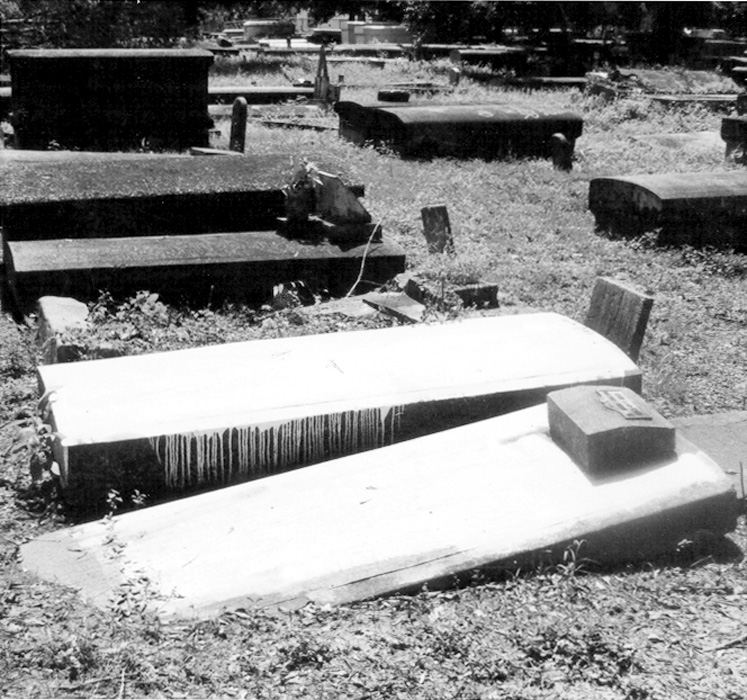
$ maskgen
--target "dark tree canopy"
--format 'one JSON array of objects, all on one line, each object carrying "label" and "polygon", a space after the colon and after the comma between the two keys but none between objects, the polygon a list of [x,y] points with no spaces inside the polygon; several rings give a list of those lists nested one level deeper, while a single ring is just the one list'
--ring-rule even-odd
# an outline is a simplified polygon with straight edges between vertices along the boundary
[{"label": "dark tree canopy", "polygon": [[170,46],[182,37],[195,35],[201,27],[220,28],[227,22],[249,18],[288,17],[303,9],[309,11],[312,21],[320,23],[337,14],[344,14],[353,19],[371,18],[406,22],[421,41],[450,43],[481,40],[501,41],[506,30],[541,34],[555,27],[582,34],[602,28],[610,32],[629,30],[653,32],[663,51],[668,54],[685,27],[722,28],[734,36],[747,36],[747,2],[558,2],[522,0],[423,1],[418,0],[127,0],[0,0],[0,20],[34,19],[33,42],[38,45],[66,47]]}]

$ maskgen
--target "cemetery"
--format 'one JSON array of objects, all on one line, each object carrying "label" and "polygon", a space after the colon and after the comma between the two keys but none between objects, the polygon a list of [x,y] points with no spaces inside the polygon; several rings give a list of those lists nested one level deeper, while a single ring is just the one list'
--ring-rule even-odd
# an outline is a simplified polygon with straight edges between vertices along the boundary
[{"label": "cemetery", "polygon": [[16,47],[4,54],[0,104],[0,288],[0,636],[8,641],[0,669],[0,694],[12,696],[485,697],[736,698],[747,692],[745,552],[747,548],[747,183],[741,38],[686,34],[675,66],[642,60],[653,48],[631,32],[626,43],[549,32],[541,46],[505,35],[504,44],[413,39],[413,26],[375,16],[371,20],[339,19],[300,35],[290,21],[258,18],[176,47]]}]

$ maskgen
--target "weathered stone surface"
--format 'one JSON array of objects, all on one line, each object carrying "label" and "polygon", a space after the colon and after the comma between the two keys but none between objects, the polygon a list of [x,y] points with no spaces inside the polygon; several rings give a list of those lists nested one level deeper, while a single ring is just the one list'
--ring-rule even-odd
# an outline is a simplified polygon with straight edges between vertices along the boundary
[{"label": "weathered stone surface", "polygon": [[634,392],[626,388],[605,386],[582,386],[549,393],[547,399],[550,433],[554,441],[560,446],[587,472],[594,475],[615,473],[623,469],[635,469],[673,454],[675,447],[675,428]]},{"label": "weathered stone surface", "polygon": [[196,50],[160,49],[41,49],[9,51],[12,82],[12,105],[17,148],[45,149],[53,141],[64,147],[104,151],[136,149],[147,142],[151,147],[176,150],[208,145],[208,129],[212,125],[207,112],[208,70],[213,60],[212,53]]},{"label": "weathered stone surface", "polygon": [[[157,484],[131,484],[139,472],[177,490],[200,483],[229,483],[235,479],[256,478],[284,468],[332,458],[358,445],[378,447],[384,426],[388,438],[406,439],[479,420],[521,407],[543,403],[548,391],[584,381],[639,387],[641,371],[609,341],[557,313],[466,319],[452,324],[417,324],[380,330],[248,342],[92,362],[40,367],[41,393],[56,392],[49,405],[58,434],[55,454],[67,486],[85,491],[127,483],[155,495]],[[216,450],[224,438],[229,441],[223,454],[188,448],[197,435],[206,436]],[[195,470],[179,471],[194,459]],[[250,442],[243,450],[232,439]],[[296,440],[305,430],[310,442]],[[274,448],[264,441],[274,436]]]},{"label": "weathered stone surface", "polygon": [[428,249],[430,253],[454,252],[454,244],[448,211],[446,205],[436,205],[421,208],[421,216],[423,223],[423,232],[428,245]]},{"label": "weathered stone surface", "polygon": [[454,288],[454,292],[462,301],[464,307],[489,308],[497,308],[499,304],[498,296],[499,290],[498,284],[494,282],[482,281],[476,283],[458,286]]},{"label": "weathered stone surface", "polygon": [[[315,605],[343,604],[473,576],[476,570],[516,572],[517,568],[548,561],[561,563],[571,544],[583,542],[582,556],[603,565],[621,565],[675,552],[681,541],[704,529],[719,537],[735,528],[737,521],[734,492],[716,464],[684,441],[678,441],[677,453],[656,468],[622,474],[608,480],[588,479],[549,437],[544,405],[523,411],[331,462],[115,517],[106,526],[93,522],[44,534],[19,547],[24,568],[45,579],[76,589],[92,604],[107,609],[133,569],[148,580],[153,614],[167,617],[216,617],[236,607],[245,610],[267,607],[296,609],[312,600]],[[112,534],[125,549],[128,569],[110,555]],[[437,356],[435,378],[442,374],[444,358]],[[375,371],[380,362],[374,357],[366,371]],[[423,327],[397,329],[415,335]],[[333,373],[340,369],[338,362],[328,362]]]},{"label": "weathered stone surface", "polygon": [[9,284],[22,311],[27,311],[37,297],[47,295],[70,295],[90,301],[97,299],[100,290],[106,289],[116,297],[129,296],[142,289],[159,293],[164,300],[171,302],[187,301],[200,307],[228,299],[263,303],[271,298],[273,285],[283,282],[303,280],[312,286],[327,289],[334,295],[346,294],[355,284],[362,266],[367,287],[385,282],[405,269],[405,254],[398,245],[388,242],[374,242],[369,245],[340,245],[319,241],[308,243],[289,240],[271,231],[181,235],[124,238],[11,241],[6,244],[6,265]]},{"label": "weathered stone surface", "polygon": [[674,173],[596,178],[591,180],[589,192],[589,208],[596,218],[597,228],[614,236],[635,236],[658,230],[658,242],[667,245],[686,244],[696,246],[712,245],[746,249],[747,245],[745,234],[747,219],[747,172],[742,170],[712,173]]},{"label": "weathered stone surface", "polygon": [[39,319],[37,335],[37,343],[41,352],[42,362],[46,364],[69,361],[77,355],[77,349],[74,343],[69,342],[66,336],[70,331],[78,331],[87,329],[88,308],[84,303],[68,297],[44,296],[38,300],[38,309]]},{"label": "weathered stone surface", "polygon": [[[61,236],[68,238],[94,238],[168,234],[181,234],[274,229],[277,217],[284,214],[285,199],[282,192],[296,155],[288,153],[226,158],[200,158],[170,155],[114,155],[104,158],[45,159],[26,162],[0,152],[0,219],[6,240],[46,239]],[[346,173],[344,163],[332,162],[315,154],[305,154],[326,171]],[[352,191],[358,196],[362,196],[362,186],[352,186]]]},{"label": "weathered stone surface", "polygon": [[426,308],[424,305],[416,301],[403,292],[398,293],[386,292],[371,292],[361,297],[361,301],[384,314],[392,316],[397,319],[406,323],[416,323],[422,321]]},{"label": "weathered stone surface", "polygon": [[415,102],[398,105],[379,102],[365,104],[342,100],[335,107],[340,117],[340,132],[343,137],[357,144],[371,143],[391,148],[403,156],[425,157],[446,156],[465,158],[472,157],[491,159],[512,155],[521,157],[532,156],[550,157],[551,152],[551,135],[561,132],[572,145],[582,132],[584,120],[578,115],[570,112],[556,113],[545,113],[498,104],[437,105]]},{"label": "weathered stone surface", "polygon": [[230,150],[235,152],[244,153],[245,149],[247,118],[247,102],[245,98],[241,97],[237,97],[234,101],[232,111],[229,145]]},{"label": "weathered stone surface", "polygon": [[632,359],[637,362],[643,339],[654,300],[652,296],[641,290],[613,278],[599,277],[595,282],[585,322],[587,326],[612,341]]}]

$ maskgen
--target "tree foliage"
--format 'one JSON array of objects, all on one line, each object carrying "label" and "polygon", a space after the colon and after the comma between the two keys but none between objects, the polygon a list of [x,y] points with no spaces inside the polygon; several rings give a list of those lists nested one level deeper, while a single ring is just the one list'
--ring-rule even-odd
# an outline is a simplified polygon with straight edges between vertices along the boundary
[{"label": "tree foliage", "polygon": [[194,29],[196,2],[189,0],[183,2],[119,0],[18,0],[14,2],[3,1],[0,7],[0,20],[20,18],[28,21],[28,38],[33,45],[63,48],[86,48],[172,46]]}]

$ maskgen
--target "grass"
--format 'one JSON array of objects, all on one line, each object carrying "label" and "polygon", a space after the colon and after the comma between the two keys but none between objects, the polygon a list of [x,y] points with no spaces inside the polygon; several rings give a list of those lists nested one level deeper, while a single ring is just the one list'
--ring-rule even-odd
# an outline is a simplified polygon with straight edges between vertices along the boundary
[{"label": "grass", "polygon": [[[742,515],[737,531],[724,540],[686,542],[661,561],[603,571],[584,559],[582,542],[560,564],[504,577],[483,576],[445,591],[429,591],[332,609],[309,606],[287,614],[238,610],[211,621],[165,626],[137,609],[138,590],[131,591],[130,603],[104,611],[90,608],[71,591],[24,574],[16,555],[18,543],[67,523],[52,494],[54,482],[31,483],[25,451],[13,452],[17,421],[33,415],[36,399],[33,329],[17,326],[5,315],[0,320],[0,569],[0,695],[15,697],[437,698],[675,700],[702,698],[736,700],[747,697],[747,663],[744,634],[747,605],[746,566],[739,553],[747,548],[747,528]],[[698,108],[670,111],[635,98],[610,103],[575,92],[520,92],[465,80],[453,94],[436,96],[435,101],[508,101],[535,108],[577,111],[584,116],[584,134],[577,144],[574,171],[564,175],[543,160],[493,162],[448,160],[412,161],[340,141],[334,133],[279,131],[251,124],[247,133],[248,152],[325,152],[346,163],[352,178],[367,185],[365,204],[388,237],[405,247],[412,271],[432,279],[483,276],[499,281],[502,305],[530,305],[582,319],[597,275],[624,278],[654,293],[655,303],[641,355],[645,397],[667,417],[747,409],[747,256],[725,251],[657,248],[650,239],[613,240],[597,235],[587,206],[588,180],[602,175],[731,169],[720,150],[676,149],[640,139],[647,134],[719,130],[721,115]],[[143,295],[124,304],[104,303],[98,309],[97,334],[133,353],[245,339],[315,332],[336,332],[392,320],[352,321],[341,316],[307,318],[294,309],[173,309]],[[395,80],[428,79],[445,83],[445,63],[424,64],[394,61],[381,68],[345,65],[345,82],[373,86],[345,90],[344,98],[372,97],[376,87]],[[453,259],[428,255],[421,232],[420,207],[438,202],[448,205],[457,251]],[[264,58],[264,71],[237,74],[235,67],[216,70],[214,81],[284,84],[288,77],[313,78],[316,66],[302,58],[286,63]],[[335,126],[334,114],[315,117]]]}]

